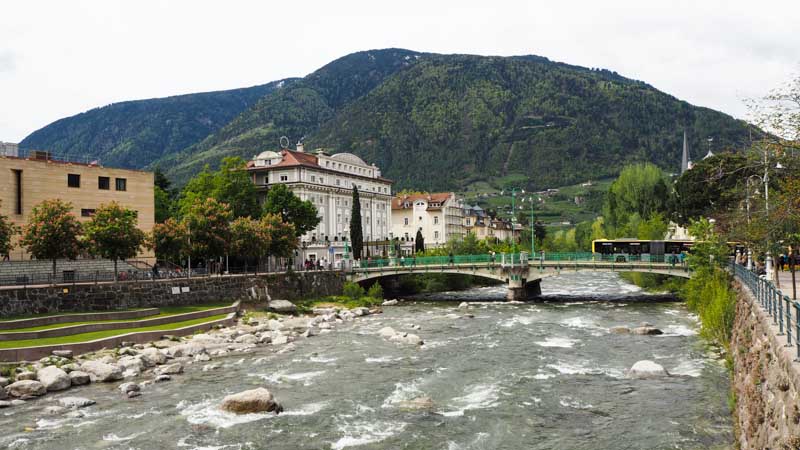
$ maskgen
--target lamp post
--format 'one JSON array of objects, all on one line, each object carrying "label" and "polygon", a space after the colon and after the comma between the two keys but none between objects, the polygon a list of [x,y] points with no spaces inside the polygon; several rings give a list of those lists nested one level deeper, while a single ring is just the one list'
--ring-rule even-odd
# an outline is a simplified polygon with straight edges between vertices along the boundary
[{"label": "lamp post", "polygon": [[[516,221],[516,206],[515,204],[516,196],[518,189],[522,194],[526,194],[524,189],[519,189],[514,186],[511,190],[512,213],[511,218],[511,234],[513,242],[513,252],[517,254],[517,243],[514,237],[514,225]],[[505,192],[501,191],[501,195]]]}]

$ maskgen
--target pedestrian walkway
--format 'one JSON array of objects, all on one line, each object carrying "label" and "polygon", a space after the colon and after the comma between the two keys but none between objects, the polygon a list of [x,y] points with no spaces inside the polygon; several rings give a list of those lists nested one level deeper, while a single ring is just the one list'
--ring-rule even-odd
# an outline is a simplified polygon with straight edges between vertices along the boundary
[{"label": "pedestrian walkway", "polygon": [[[786,270],[787,271],[778,271],[779,283],[779,288],[783,294],[789,296],[791,299],[793,294],[792,283],[792,276],[790,271]],[[800,269],[795,274],[796,281],[797,285],[797,298],[793,298],[796,300],[800,297]]]}]

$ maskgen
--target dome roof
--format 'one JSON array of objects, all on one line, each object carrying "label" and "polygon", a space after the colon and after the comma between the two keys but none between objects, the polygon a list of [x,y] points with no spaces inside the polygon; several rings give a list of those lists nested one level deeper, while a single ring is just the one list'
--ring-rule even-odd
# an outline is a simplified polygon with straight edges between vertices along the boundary
[{"label": "dome roof", "polygon": [[350,153],[339,153],[330,157],[332,158],[344,162],[357,165],[368,166],[362,159],[355,155]]},{"label": "dome roof", "polygon": [[265,160],[270,159],[281,158],[281,156],[279,153],[272,151],[265,151],[261,153],[255,158],[258,160]]}]

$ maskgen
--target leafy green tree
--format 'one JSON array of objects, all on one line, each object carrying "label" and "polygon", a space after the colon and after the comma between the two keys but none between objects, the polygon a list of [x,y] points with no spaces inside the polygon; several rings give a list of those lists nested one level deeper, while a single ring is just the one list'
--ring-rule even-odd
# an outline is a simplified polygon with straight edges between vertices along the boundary
[{"label": "leafy green tree", "polygon": [[164,191],[169,193],[171,185],[171,182],[163,172],[159,166],[154,169],[154,185]]},{"label": "leafy green tree", "polygon": [[21,241],[21,245],[36,259],[51,260],[53,276],[56,277],[56,260],[63,258],[74,259],[81,254],[83,247],[80,237],[82,232],[82,225],[72,212],[72,205],[57,199],[43,201],[32,209],[28,222],[24,227]]},{"label": "leafy green tree", "polygon": [[421,231],[421,229],[418,229],[415,238],[415,253],[421,253],[425,252],[425,246],[424,237]]},{"label": "leafy green tree", "polygon": [[214,198],[215,176],[211,171],[209,165],[206,164],[201,172],[191,178],[181,192],[177,202],[178,213],[181,217],[187,214],[197,201],[203,201],[209,198]]},{"label": "leafy green tree", "polygon": [[118,259],[134,258],[146,241],[146,234],[137,227],[138,220],[136,211],[121,206],[115,201],[97,208],[94,215],[90,221],[84,225],[85,238],[88,249],[91,253],[106,259],[114,260],[114,276],[116,281],[118,276]]},{"label": "leafy green tree", "polygon": [[173,218],[169,218],[163,222],[155,224],[152,230],[150,239],[151,243],[155,250],[158,259],[170,261],[179,261],[183,255],[188,254],[188,233],[184,222],[180,222]]},{"label": "leafy green tree", "polygon": [[534,232],[535,244],[540,247],[541,247],[547,235],[547,231],[545,225],[540,221],[536,221],[534,227]]},{"label": "leafy green tree", "polygon": [[231,213],[229,206],[212,198],[204,200],[197,199],[187,210],[182,219],[188,234],[189,253],[193,256],[199,258],[209,258],[224,255],[229,250]]},{"label": "leafy green tree", "polygon": [[270,251],[271,237],[260,220],[249,218],[251,217],[238,217],[231,222],[230,227],[230,253],[235,256],[251,258],[260,258],[266,255]]},{"label": "leafy green tree", "polygon": [[227,157],[222,160],[221,168],[214,174],[214,183],[212,195],[220,202],[228,204],[234,217],[247,217],[258,218],[261,214],[257,196],[256,187],[245,169],[247,164],[241,157]]},{"label": "leafy green tree", "polygon": [[367,296],[377,300],[382,300],[384,297],[384,292],[382,287],[379,282],[375,282],[369,289],[367,292]]},{"label": "leafy green tree", "polygon": [[259,221],[259,225],[261,232],[269,237],[270,245],[268,253],[270,256],[281,257],[290,257],[295,248],[298,246],[298,237],[294,225],[283,221],[279,215],[275,214],[265,214]]},{"label": "leafy green tree", "polygon": [[309,201],[304,201],[297,197],[286,185],[278,184],[269,188],[263,207],[263,214],[276,214],[281,217],[282,221],[293,225],[297,236],[301,236],[306,233],[312,230],[320,223],[321,219],[318,215],[315,206]]},{"label": "leafy green tree", "polygon": [[638,223],[642,220],[647,220],[657,213],[666,213],[669,209],[671,193],[666,175],[662,170],[650,163],[628,165],[622,169],[619,177],[612,183],[607,194],[603,215],[605,220],[606,231],[616,237],[630,236],[638,232]]},{"label": "leafy green tree", "polygon": [[[11,223],[7,216],[0,214],[0,256],[8,256],[13,248],[12,237],[19,232],[18,227]],[[0,200],[0,205],[3,203]]]},{"label": "leafy green tree", "polygon": [[352,195],[352,208],[350,220],[350,239],[353,250],[353,257],[357,260],[361,259],[363,248],[363,236],[361,210],[361,205],[359,193],[357,188],[354,184]]}]

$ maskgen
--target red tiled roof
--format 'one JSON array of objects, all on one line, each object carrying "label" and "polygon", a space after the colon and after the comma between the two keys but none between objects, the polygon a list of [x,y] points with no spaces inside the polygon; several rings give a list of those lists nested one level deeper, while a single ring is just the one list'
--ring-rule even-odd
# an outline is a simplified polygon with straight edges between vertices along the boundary
[{"label": "red tiled roof", "polygon": [[[415,201],[420,200],[425,200],[428,204],[427,210],[441,209],[444,204],[454,193],[445,192],[444,193],[416,194],[394,197],[392,200],[392,209],[395,210],[407,209],[404,205],[406,202],[409,204],[408,208],[412,208]],[[437,203],[441,206],[433,207],[429,206],[432,203]]]}]

